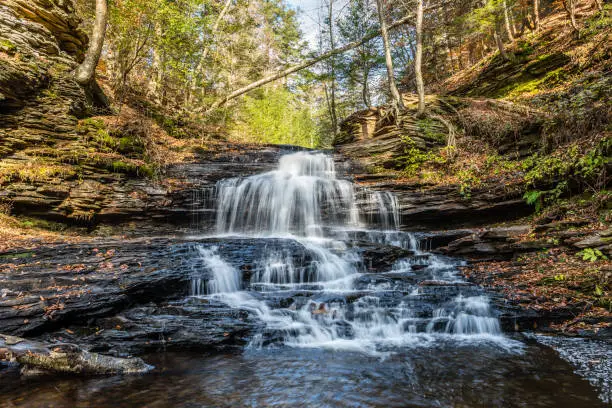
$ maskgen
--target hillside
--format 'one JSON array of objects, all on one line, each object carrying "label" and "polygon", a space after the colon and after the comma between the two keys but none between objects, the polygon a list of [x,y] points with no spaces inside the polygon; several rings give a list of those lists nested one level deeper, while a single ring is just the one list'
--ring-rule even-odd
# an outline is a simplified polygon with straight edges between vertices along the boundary
[{"label": "hillside", "polygon": [[406,203],[402,210],[405,224],[414,228],[425,226],[443,230],[451,228],[511,226],[509,230],[499,233],[477,230],[449,243],[441,250],[479,260],[465,271],[474,281],[489,286],[533,310],[546,310],[561,330],[576,333],[598,332],[603,327],[609,332],[612,322],[610,312],[611,236],[612,208],[609,174],[611,169],[610,96],[611,86],[610,38],[610,19],[583,5],[580,11],[585,23],[578,36],[568,27],[564,12],[560,9],[543,19],[540,32],[524,35],[507,48],[511,59],[505,60],[497,53],[492,53],[475,65],[432,87],[439,94],[427,96],[428,115],[419,119],[416,114],[416,96],[403,95],[409,110],[397,119],[390,108],[382,107],[355,113],[341,124],[341,132],[334,142],[338,151],[352,158],[357,168],[356,179],[367,186],[392,190]]}]

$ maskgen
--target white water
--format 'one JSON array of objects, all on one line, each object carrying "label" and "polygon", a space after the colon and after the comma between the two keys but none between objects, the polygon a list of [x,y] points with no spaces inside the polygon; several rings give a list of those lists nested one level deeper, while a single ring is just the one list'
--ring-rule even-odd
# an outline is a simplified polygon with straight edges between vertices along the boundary
[{"label": "white water", "polygon": [[[223,236],[236,235],[243,237],[286,237],[296,241],[304,249],[299,257],[294,253],[295,247],[276,249],[261,254],[246,290],[241,291],[240,272],[224,260],[216,247],[198,250],[210,277],[193,279],[192,295],[211,296],[232,306],[249,310],[267,325],[265,332],[257,336],[250,346],[262,347],[271,342],[281,342],[292,347],[319,347],[347,350],[355,350],[378,355],[398,346],[427,345],[439,338],[452,338],[458,340],[484,340],[505,343],[497,318],[492,315],[488,298],[469,287],[462,293],[462,286],[452,284],[460,281],[455,262],[420,251],[413,235],[395,231],[400,224],[399,206],[395,196],[387,192],[357,191],[351,182],[337,178],[332,158],[325,154],[301,152],[282,156],[277,170],[255,176],[225,180],[217,185],[217,232]],[[357,230],[370,242],[410,249],[415,255],[399,261],[386,273],[369,274],[358,248],[352,248],[346,238],[351,230]],[[284,297],[294,300],[288,307],[274,306],[275,299]],[[364,230],[364,226],[377,223],[377,230]],[[431,281],[428,286],[420,286],[417,281]],[[360,206],[366,210],[369,216],[360,215]]]},{"label": "white water", "polygon": [[241,277],[238,270],[223,260],[218,253],[218,247],[214,246],[209,248],[196,247],[202,260],[203,259],[205,267],[212,272],[212,277],[207,280],[197,277],[192,280],[192,294],[197,296],[206,294],[219,293],[228,293],[240,291],[240,283]]}]

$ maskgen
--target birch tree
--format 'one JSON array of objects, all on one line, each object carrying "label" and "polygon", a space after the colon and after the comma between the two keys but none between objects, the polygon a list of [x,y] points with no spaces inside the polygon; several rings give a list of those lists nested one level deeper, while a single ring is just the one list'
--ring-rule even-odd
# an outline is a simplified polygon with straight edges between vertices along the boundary
[{"label": "birch tree", "polygon": [[405,108],[402,98],[395,83],[394,74],[393,63],[392,59],[387,26],[385,19],[383,4],[383,0],[377,0],[377,7],[379,20],[383,42],[388,79],[388,84],[393,103],[398,110],[404,110]]},{"label": "birch tree", "polygon": [[106,32],[106,28],[108,20],[108,7],[107,0],[96,0],[95,22],[94,22],[92,34],[88,49],[86,53],[83,61],[77,68],[74,75],[77,82],[82,85],[88,85],[93,79],[95,74],[95,70],[100,58],[104,42]]},{"label": "birch tree", "polygon": [[422,116],[425,112],[425,98],[424,83],[422,73],[423,36],[423,0],[417,0],[416,25],[416,39],[415,72],[416,84],[418,96],[418,107],[417,111],[419,116]]}]

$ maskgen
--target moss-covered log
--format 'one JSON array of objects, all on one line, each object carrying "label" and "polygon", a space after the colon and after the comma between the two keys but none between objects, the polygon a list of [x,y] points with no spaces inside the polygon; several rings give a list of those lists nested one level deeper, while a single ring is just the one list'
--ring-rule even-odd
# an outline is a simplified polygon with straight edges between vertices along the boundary
[{"label": "moss-covered log", "polygon": [[71,344],[56,344],[52,345],[17,337],[0,334],[0,361],[15,362],[28,367],[55,373],[90,375],[131,374],[147,372],[154,367],[147,365],[141,358],[118,358],[89,352]]}]

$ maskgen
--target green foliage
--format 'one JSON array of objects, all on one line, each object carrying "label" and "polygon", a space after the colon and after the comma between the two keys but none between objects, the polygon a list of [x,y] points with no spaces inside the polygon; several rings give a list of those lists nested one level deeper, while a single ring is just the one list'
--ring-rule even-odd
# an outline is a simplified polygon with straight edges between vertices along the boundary
[{"label": "green foliage", "polygon": [[526,95],[532,93],[544,90],[551,88],[567,79],[567,72],[563,66],[554,70],[548,72],[542,76],[533,76],[528,74],[522,75],[517,81],[512,81],[507,85],[496,92],[494,96],[497,98],[504,98],[515,99]]},{"label": "green foliage", "polygon": [[117,173],[129,174],[133,175],[146,177],[151,178],[155,175],[155,169],[151,165],[147,164],[143,164],[141,165],[126,161],[116,160],[109,164],[109,169]]},{"label": "green foliage", "polygon": [[583,41],[597,34],[598,34],[612,26],[612,4],[606,3],[602,12],[597,13],[583,22],[583,26],[580,31],[580,37]]},{"label": "green foliage", "polygon": [[421,135],[428,139],[444,144],[446,141],[447,134],[439,131],[440,129],[440,122],[430,117],[419,119],[416,120],[416,125],[418,130]]},{"label": "green foliage", "polygon": [[537,213],[540,211],[542,207],[542,198],[543,192],[541,191],[536,190],[532,190],[526,192],[523,197],[526,201],[528,205],[535,205],[535,209]]},{"label": "green foliage", "polygon": [[14,54],[18,50],[17,46],[7,39],[0,39],[0,50],[10,54]]},{"label": "green foliage", "polygon": [[482,182],[475,172],[470,169],[465,170],[461,170],[457,172],[457,176],[459,179],[459,192],[462,197],[467,200],[470,200],[472,195],[472,189],[478,185]]},{"label": "green foliage", "polygon": [[126,154],[133,153],[144,154],[144,145],[141,140],[132,136],[125,136],[120,138],[119,138],[118,142],[117,149],[120,153]]},{"label": "green foliage", "polygon": [[99,129],[89,135],[93,136],[91,140],[104,150],[115,150],[119,145],[118,141],[114,138],[104,129]]},{"label": "green foliage", "polygon": [[521,55],[529,55],[533,53],[534,49],[531,43],[527,41],[523,40],[519,40],[516,45],[518,50]]},{"label": "green foliage", "polygon": [[245,97],[240,116],[239,122],[234,126],[233,131],[237,138],[242,140],[262,143],[285,144],[290,144],[308,147],[315,147],[319,145],[319,137],[310,107],[287,89],[281,87],[277,88],[267,88],[259,98],[251,97]]},{"label": "green foliage", "polygon": [[[538,213],[545,205],[553,203],[569,191],[568,177],[578,185],[583,184],[597,189],[605,187],[605,176],[602,180],[602,175],[605,175],[605,170],[610,160],[609,151],[612,144],[611,139],[602,139],[597,146],[584,152],[580,151],[577,145],[573,145],[565,150],[562,155],[550,156],[538,154],[529,157],[522,162],[522,168],[525,172],[524,179],[526,187],[530,188],[523,197],[529,205],[535,205]],[[553,184],[554,188],[547,190],[533,189],[534,187]]]},{"label": "green foliage", "polygon": [[403,143],[403,154],[395,158],[396,167],[400,168],[406,177],[411,177],[417,175],[425,163],[428,163],[438,165],[446,164],[446,159],[436,152],[430,150],[424,151],[417,147],[411,137],[402,134],[401,139]]},{"label": "green foliage", "polygon": [[609,258],[603,254],[599,249],[590,248],[586,248],[576,254],[580,257],[585,261],[594,262],[600,260],[606,260]]},{"label": "green foliage", "polygon": [[[384,59],[379,42],[371,41],[336,58],[336,63],[339,73],[336,78],[347,91],[347,96],[350,100],[351,111],[371,106],[371,93],[370,85],[371,79],[384,64]],[[346,12],[343,12],[337,23],[339,38],[344,43],[356,41],[364,37],[371,32],[378,30],[378,20],[376,12],[369,0],[355,0],[348,3]]]},{"label": "green foliage", "polygon": [[103,121],[99,119],[92,118],[88,118],[83,120],[79,123],[77,130],[85,131],[89,128],[98,129],[105,129],[105,125]]}]

